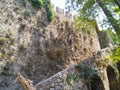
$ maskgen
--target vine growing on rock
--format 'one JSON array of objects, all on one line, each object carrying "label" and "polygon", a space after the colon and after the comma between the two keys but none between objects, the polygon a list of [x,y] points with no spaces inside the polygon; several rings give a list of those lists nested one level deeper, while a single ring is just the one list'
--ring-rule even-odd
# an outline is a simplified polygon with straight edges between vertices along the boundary
[{"label": "vine growing on rock", "polygon": [[91,68],[86,66],[81,66],[83,65],[79,64],[77,65],[76,66],[77,73],[71,74],[68,75],[66,79],[66,81],[68,85],[72,85],[72,81],[76,81],[80,79],[80,78],[84,78],[86,84],[89,83],[95,74],[94,72],[96,71]]},{"label": "vine growing on rock", "polygon": [[76,68],[78,70],[80,77],[83,77],[86,81],[90,81],[93,75],[94,71],[92,68],[86,66],[86,67],[81,65],[77,65]]},{"label": "vine growing on rock", "polygon": [[[31,0],[31,5],[32,3],[33,7],[41,8],[42,5],[43,7],[44,2],[43,4],[44,0]],[[23,4],[26,8],[27,7],[28,1],[29,0],[23,0]]]},{"label": "vine growing on rock", "polygon": [[23,5],[26,7],[28,3],[28,0],[23,0]]},{"label": "vine growing on rock", "polygon": [[119,47],[115,47],[112,51],[112,56],[111,54],[110,59],[114,60],[112,61],[116,63],[119,62],[120,62],[120,45]]},{"label": "vine growing on rock", "polygon": [[47,15],[47,18],[50,23],[53,19],[54,17],[54,15],[52,9],[52,8],[51,4],[49,0],[45,0],[44,4],[45,2],[45,7]]},{"label": "vine growing on rock", "polygon": [[[45,9],[47,16],[48,21],[51,22],[53,20],[54,16],[52,9],[52,6],[50,0],[31,0],[31,3],[33,7],[37,8],[41,8],[43,6]],[[23,0],[23,4],[26,8],[28,4],[28,0]],[[26,16],[30,16],[30,11],[29,13],[27,8],[25,12]]]},{"label": "vine growing on rock", "polygon": [[41,8],[41,7],[43,4],[43,0],[31,0],[32,5],[35,7]]}]

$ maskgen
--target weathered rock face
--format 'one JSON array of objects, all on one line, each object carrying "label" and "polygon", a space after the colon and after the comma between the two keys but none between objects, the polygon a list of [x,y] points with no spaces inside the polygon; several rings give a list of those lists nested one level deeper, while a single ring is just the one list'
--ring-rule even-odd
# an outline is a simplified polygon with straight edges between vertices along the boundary
[{"label": "weathered rock face", "polygon": [[72,79],[72,74],[73,76],[76,72],[75,66],[73,66],[71,65],[70,67],[62,71],[47,79],[37,84],[36,85],[37,90],[82,90],[80,89],[88,90],[86,84],[85,86],[84,80],[80,79],[76,80],[78,81],[71,80],[69,83],[71,84],[68,84],[67,82],[67,78],[69,78],[68,82],[71,78]]},{"label": "weathered rock face", "polygon": [[98,31],[99,40],[101,48],[102,49],[108,47],[111,42],[111,39],[108,33],[109,32],[102,30],[104,31]]},{"label": "weathered rock face", "polygon": [[111,61],[106,60],[106,56],[109,56],[110,54],[110,49],[106,48],[106,49],[100,51],[94,56],[90,58],[83,60],[77,67],[75,66],[71,66],[68,68],[47,79],[41,82],[36,85],[37,90],[119,90],[119,75],[116,69],[113,65]]},{"label": "weathered rock face", "polygon": [[108,67],[107,65],[107,73],[109,82],[110,90],[119,90],[120,89],[119,84],[119,73],[116,69],[116,68],[109,65]]},{"label": "weathered rock face", "polygon": [[[80,29],[80,30],[76,32],[74,25],[72,20],[65,18],[60,15],[60,17],[57,13],[54,20],[50,23],[48,23],[46,13],[44,7],[40,8],[42,9],[37,9],[31,6],[31,3],[28,3],[28,6],[25,8],[23,5],[23,1],[21,0],[1,0],[0,3],[0,64],[2,64],[0,67],[1,71],[0,76],[0,90],[21,90],[20,86],[16,81],[16,73],[17,71],[21,72],[24,76],[32,80],[34,84],[49,77],[50,76],[62,70],[67,67],[71,64],[75,64],[78,63],[84,59],[92,56],[93,54],[94,53],[100,49],[99,43],[96,32],[94,27],[89,30]],[[30,13],[29,17],[24,13],[29,9]],[[91,30],[94,31],[92,34],[90,32]]]}]

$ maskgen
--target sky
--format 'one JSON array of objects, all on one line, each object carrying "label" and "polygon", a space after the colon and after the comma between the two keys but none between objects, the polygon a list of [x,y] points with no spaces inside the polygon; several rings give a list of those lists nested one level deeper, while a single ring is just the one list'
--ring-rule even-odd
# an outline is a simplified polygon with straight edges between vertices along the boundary
[{"label": "sky", "polygon": [[60,8],[64,9],[66,0],[51,0],[52,4],[59,7]]},{"label": "sky", "polygon": [[[65,2],[68,0],[51,0],[52,4],[56,7],[57,6],[60,8],[65,9]],[[99,22],[102,22],[105,17],[104,13],[100,12],[101,13],[96,19],[97,22],[98,20],[98,26],[100,30],[104,29],[108,29],[107,28],[106,26],[102,27],[101,26]],[[73,14],[75,13],[74,11]]]}]

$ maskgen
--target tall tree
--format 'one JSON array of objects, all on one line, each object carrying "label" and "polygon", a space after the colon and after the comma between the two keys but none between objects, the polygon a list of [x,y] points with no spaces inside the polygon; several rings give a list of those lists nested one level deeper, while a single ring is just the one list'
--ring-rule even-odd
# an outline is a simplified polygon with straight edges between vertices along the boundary
[{"label": "tall tree", "polygon": [[114,0],[114,1],[119,7],[120,9],[120,1],[118,0]]},{"label": "tall tree", "polygon": [[[69,9],[79,9],[80,13],[79,12],[80,17],[82,17],[90,19],[95,19],[95,17],[101,12],[101,8],[102,10],[107,17],[107,18],[109,22],[112,26],[116,32],[120,39],[120,25],[119,20],[118,20],[114,17],[113,12],[111,7],[114,7],[115,5],[119,6],[120,5],[120,1],[118,0],[67,0],[68,5],[67,3]],[[108,7],[109,5],[109,9]]]},{"label": "tall tree", "polygon": [[120,26],[117,21],[113,16],[109,10],[108,10],[106,6],[102,1],[103,0],[97,0],[97,2],[102,9],[105,14],[107,17],[109,21],[113,27],[119,37],[120,37]]}]

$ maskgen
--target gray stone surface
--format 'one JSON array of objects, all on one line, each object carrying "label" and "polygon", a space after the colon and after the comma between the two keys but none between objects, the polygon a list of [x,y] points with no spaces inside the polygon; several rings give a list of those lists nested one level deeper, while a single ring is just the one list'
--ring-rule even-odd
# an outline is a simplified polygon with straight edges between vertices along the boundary
[{"label": "gray stone surface", "polygon": [[[37,89],[38,90],[40,89],[38,88],[42,88],[44,90],[50,90],[48,89],[53,90],[90,90],[87,88],[91,88],[92,87],[87,87],[86,83],[85,82],[84,78],[79,79],[74,81],[72,79],[71,84],[70,86],[66,81],[67,76],[69,75],[73,75],[77,73],[77,71],[74,65],[71,65],[70,67],[60,72],[59,72],[53,76],[41,82],[36,85]],[[101,49],[98,53],[100,54],[97,54],[91,58],[86,59],[81,62],[80,64],[84,67],[88,67],[94,70],[95,71],[90,73],[93,74],[97,74],[100,78],[104,86],[102,86],[106,89],[104,90],[110,90],[109,87],[109,82],[107,77],[107,73],[106,70],[107,66],[102,66],[103,65],[101,64],[100,64],[98,65],[97,62],[103,62],[102,60],[106,60],[105,59],[107,55],[108,57],[111,54],[110,49],[111,48],[106,48],[102,50]],[[109,66],[111,64],[107,62]],[[96,85],[98,84],[96,83],[95,83]],[[44,86],[41,85],[45,84],[44,85]],[[103,89],[98,89],[101,90]],[[105,62],[107,61],[103,61]],[[101,65],[100,67],[99,65]],[[103,77],[104,75],[104,79]]]}]

